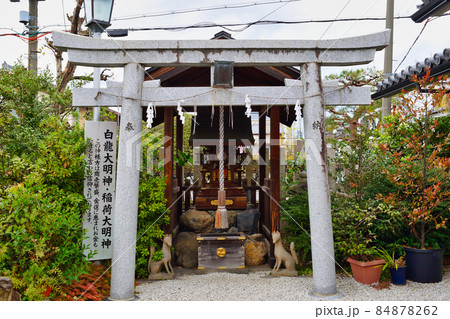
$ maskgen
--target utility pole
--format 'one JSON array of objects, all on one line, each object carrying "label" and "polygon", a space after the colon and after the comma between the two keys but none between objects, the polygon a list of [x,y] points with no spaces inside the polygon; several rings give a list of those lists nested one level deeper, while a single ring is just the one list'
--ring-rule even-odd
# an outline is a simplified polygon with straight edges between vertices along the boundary
[{"label": "utility pole", "polygon": [[[391,29],[390,40],[389,45],[385,48],[384,63],[384,73],[386,78],[390,76],[392,72],[393,48],[393,22],[394,4],[394,0],[387,0],[386,15],[386,29]],[[388,97],[382,99],[382,118],[391,115],[391,106],[392,98]]]},{"label": "utility pole", "polygon": [[[29,25],[29,39],[37,36],[36,32],[38,31],[38,0],[29,0],[29,18],[30,16]],[[37,75],[38,64],[38,60],[37,56],[38,50],[38,40],[29,40],[28,47],[28,70],[35,72]]]}]

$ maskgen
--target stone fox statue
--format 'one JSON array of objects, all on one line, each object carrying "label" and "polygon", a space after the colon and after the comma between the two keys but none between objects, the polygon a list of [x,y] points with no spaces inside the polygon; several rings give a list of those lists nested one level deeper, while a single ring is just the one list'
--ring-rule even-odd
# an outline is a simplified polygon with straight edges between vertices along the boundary
[{"label": "stone fox statue", "polygon": [[281,237],[280,233],[277,231],[272,233],[272,237],[274,245],[275,245],[274,249],[274,253],[276,260],[275,267],[274,265],[273,271],[276,272],[278,271],[283,262],[287,271],[295,271],[295,264],[299,263],[296,253],[294,249],[294,244],[295,243],[291,242],[290,247],[291,255],[286,251],[282,245]]},{"label": "stone fox statue", "polygon": [[152,260],[154,252],[155,252],[155,247],[150,247],[150,257],[148,263],[148,270],[149,274],[153,275],[156,274],[161,271],[162,265],[164,264],[167,273],[169,274],[173,274],[173,269],[171,265],[171,251],[170,247],[172,246],[172,235],[170,234],[164,236],[163,245],[162,249],[163,257],[161,260],[157,261],[156,262]]}]

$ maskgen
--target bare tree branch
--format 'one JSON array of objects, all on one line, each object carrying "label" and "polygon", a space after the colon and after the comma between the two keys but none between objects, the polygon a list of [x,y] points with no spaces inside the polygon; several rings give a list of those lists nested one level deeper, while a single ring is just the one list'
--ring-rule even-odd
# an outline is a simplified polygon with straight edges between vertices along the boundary
[{"label": "bare tree branch", "polygon": [[[80,34],[85,35],[83,31],[81,30],[81,26],[85,18],[80,18],[80,13],[82,6],[84,0],[76,0],[76,6],[71,17],[67,17],[71,22],[71,33],[76,34]],[[60,79],[60,83],[58,89],[60,92],[66,89],[68,83],[72,78],[76,68],[77,67],[70,62],[68,62],[64,70],[61,75]]]}]

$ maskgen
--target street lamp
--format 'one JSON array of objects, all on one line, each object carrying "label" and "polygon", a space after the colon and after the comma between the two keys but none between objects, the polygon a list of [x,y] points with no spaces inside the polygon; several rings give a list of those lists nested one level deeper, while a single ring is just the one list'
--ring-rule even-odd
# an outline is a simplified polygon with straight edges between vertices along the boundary
[{"label": "street lamp", "polygon": [[[114,1],[115,0],[84,0],[85,13],[85,17],[86,25],[90,30],[93,35],[93,38],[101,38],[101,34],[105,29],[111,25],[110,23]],[[100,89],[100,70],[98,67],[94,67],[93,81],[93,85],[95,89]],[[100,107],[94,107],[93,112],[93,121],[100,121]]]},{"label": "street lamp", "polygon": [[114,1],[115,0],[85,0],[85,12],[86,26],[94,33],[102,33],[105,29],[111,25],[110,23]]}]

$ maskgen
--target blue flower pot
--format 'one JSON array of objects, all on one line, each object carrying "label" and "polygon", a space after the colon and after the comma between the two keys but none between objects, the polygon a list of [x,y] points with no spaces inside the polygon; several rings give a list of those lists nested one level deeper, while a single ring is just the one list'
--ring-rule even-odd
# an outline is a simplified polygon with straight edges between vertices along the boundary
[{"label": "blue flower pot", "polygon": [[395,285],[405,285],[406,283],[406,266],[399,266],[398,269],[393,268],[389,268],[390,270],[392,283]]}]

